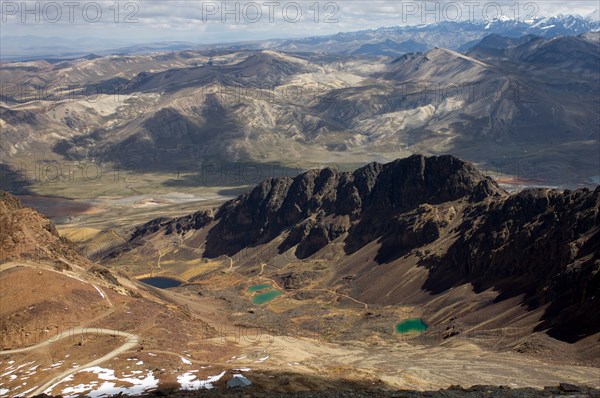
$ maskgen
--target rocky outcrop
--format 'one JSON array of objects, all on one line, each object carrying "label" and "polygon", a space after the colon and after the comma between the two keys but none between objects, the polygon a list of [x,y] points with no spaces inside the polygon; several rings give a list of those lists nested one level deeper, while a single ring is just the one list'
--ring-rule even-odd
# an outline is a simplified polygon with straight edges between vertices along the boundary
[{"label": "rocky outcrop", "polygon": [[456,215],[456,210],[452,207],[445,209],[429,205],[422,205],[414,210],[394,217],[388,220],[381,229],[378,229],[376,233],[384,236],[381,240],[382,246],[375,260],[381,263],[387,262],[406,254],[412,250],[432,243],[439,239]]},{"label": "rocky outcrop", "polygon": [[[32,208],[23,207],[20,201],[14,196],[6,192],[0,191],[0,264],[7,262],[25,262],[31,264],[47,264],[60,271],[67,270],[77,272],[84,270],[87,275],[98,281],[104,281],[107,285],[112,287],[121,286],[116,276],[108,269],[92,262],[76,250],[75,245],[65,238],[60,236],[53,223],[47,218]],[[121,289],[131,295],[135,294],[127,289]]]},{"label": "rocky outcrop", "polygon": [[137,227],[132,231],[131,238],[132,239],[162,230],[168,235],[175,233],[181,234],[191,230],[197,230],[209,224],[213,218],[212,211],[200,211],[187,216],[180,217],[172,219],[166,218],[160,218],[154,219],[142,225]]},{"label": "rocky outcrop", "polygon": [[53,223],[35,210],[23,207],[17,198],[7,192],[0,192],[0,263],[11,261],[40,261],[52,263],[58,269],[70,269],[69,263],[73,261],[85,261],[68,241],[60,237]]},{"label": "rocky outcrop", "polygon": [[22,208],[20,201],[14,196],[6,192],[0,191],[0,210],[4,216],[12,212],[16,211]]},{"label": "rocky outcrop", "polygon": [[94,265],[89,268],[89,272],[107,281],[111,284],[115,285],[120,286],[120,284],[117,279],[107,268],[96,265]]},{"label": "rocky outcrop", "polygon": [[304,271],[302,272],[291,272],[280,274],[275,276],[275,278],[280,285],[286,289],[289,290],[299,289],[304,287],[313,280],[317,276],[318,272]]},{"label": "rocky outcrop", "polygon": [[349,229],[350,224],[350,220],[348,216],[338,216],[316,221],[312,219],[308,219],[292,227],[289,234],[283,243],[279,246],[279,250],[283,252],[294,246],[298,245],[295,253],[297,257],[303,259],[310,256],[326,246],[327,244],[341,236]]},{"label": "rocky outcrop", "polygon": [[[380,217],[388,218],[424,204],[438,204],[469,197],[475,194],[479,198],[506,194],[492,181],[480,174],[472,165],[452,156],[427,157],[415,155],[386,164],[371,163],[351,173],[338,171],[331,168],[309,171],[293,179],[289,178],[270,179],[262,182],[250,192],[222,205],[215,218],[219,222],[210,232],[207,242],[207,255],[233,254],[245,247],[257,245],[268,241],[288,230],[289,235],[280,247],[282,251],[298,244],[296,256],[306,258],[351,229],[352,225],[358,222],[352,229],[348,247],[352,251],[380,236],[389,227],[374,220]],[[424,234],[431,235],[434,225],[429,223]],[[416,244],[425,238],[416,238]],[[404,228],[401,221],[398,228]]]}]

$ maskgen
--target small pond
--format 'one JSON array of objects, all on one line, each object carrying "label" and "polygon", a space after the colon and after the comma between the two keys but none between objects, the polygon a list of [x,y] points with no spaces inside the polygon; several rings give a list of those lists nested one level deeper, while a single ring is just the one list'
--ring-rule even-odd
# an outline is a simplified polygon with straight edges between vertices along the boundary
[{"label": "small pond", "polygon": [[163,289],[175,287],[179,286],[183,283],[181,281],[171,278],[159,276],[155,277],[140,278],[139,281],[145,284],[155,287]]},{"label": "small pond", "polygon": [[422,319],[409,319],[404,321],[397,324],[395,328],[397,333],[403,334],[416,331],[417,332],[425,331],[428,327]]},{"label": "small pond", "polygon": [[255,295],[252,300],[254,304],[259,304],[257,305],[263,304],[270,301],[283,294],[283,292],[273,289],[266,292],[258,294]]},{"label": "small pond", "polygon": [[273,287],[270,285],[272,284],[265,283],[263,284],[257,284],[250,286],[246,291],[250,293],[255,292],[269,288]]}]

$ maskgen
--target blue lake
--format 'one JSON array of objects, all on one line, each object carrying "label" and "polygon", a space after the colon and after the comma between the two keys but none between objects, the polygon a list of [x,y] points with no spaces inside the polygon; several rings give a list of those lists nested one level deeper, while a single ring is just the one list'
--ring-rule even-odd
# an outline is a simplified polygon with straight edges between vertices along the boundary
[{"label": "blue lake", "polygon": [[150,277],[139,279],[139,281],[148,285],[159,288],[163,289],[175,287],[179,286],[183,283],[178,280],[171,278],[158,276],[156,277]]}]

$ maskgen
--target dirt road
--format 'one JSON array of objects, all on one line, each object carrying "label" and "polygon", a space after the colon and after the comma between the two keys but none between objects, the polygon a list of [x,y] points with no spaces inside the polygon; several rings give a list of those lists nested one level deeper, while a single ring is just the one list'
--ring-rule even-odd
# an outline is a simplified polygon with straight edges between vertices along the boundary
[{"label": "dirt road", "polygon": [[63,332],[43,342],[33,346],[17,349],[0,351],[0,355],[18,353],[36,350],[47,346],[61,339],[69,337],[73,338],[74,336],[88,334],[103,334],[107,335],[125,337],[126,339],[124,344],[101,357],[85,364],[80,367],[69,369],[58,375],[39,387],[31,393],[34,396],[42,393],[46,390],[62,380],[66,377],[83,369],[98,365],[109,360],[122,353],[133,349],[139,346],[140,342],[140,337],[135,334],[116,330],[99,328],[84,328],[78,327]]}]

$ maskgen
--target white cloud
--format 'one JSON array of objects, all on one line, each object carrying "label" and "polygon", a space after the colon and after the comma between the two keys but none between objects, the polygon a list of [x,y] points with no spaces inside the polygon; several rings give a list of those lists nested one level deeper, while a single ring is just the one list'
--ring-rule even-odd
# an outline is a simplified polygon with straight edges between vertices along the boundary
[{"label": "white cloud", "polygon": [[[594,1],[562,1],[548,0],[516,2],[512,0],[490,1],[404,1],[394,0],[354,1],[350,0],[332,1],[274,1],[279,5],[269,6],[267,0],[247,1],[202,1],[198,0],[178,1],[153,0],[121,1],[117,12],[112,1],[97,1],[78,0],[79,5],[71,9],[65,6],[61,7],[62,16],[59,21],[51,22],[57,18],[56,11],[50,4],[66,4],[61,1],[3,1],[0,11],[2,23],[2,36],[19,35],[55,36],[64,37],[101,35],[103,39],[126,40],[133,42],[168,40],[183,40],[205,43],[223,41],[294,37],[326,34],[385,26],[431,23],[449,18],[455,19],[460,9],[459,20],[490,18],[498,15],[497,10],[507,17],[523,19],[528,16],[550,16],[558,14],[576,14],[587,16],[595,12],[598,19],[598,4]],[[96,18],[98,8],[102,15]]]}]

